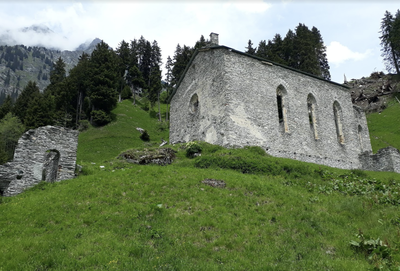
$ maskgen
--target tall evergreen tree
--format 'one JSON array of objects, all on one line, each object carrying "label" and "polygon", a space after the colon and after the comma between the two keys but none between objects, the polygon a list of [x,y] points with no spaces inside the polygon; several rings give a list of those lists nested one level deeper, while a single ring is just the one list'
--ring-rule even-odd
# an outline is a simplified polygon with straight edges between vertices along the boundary
[{"label": "tall evergreen tree", "polygon": [[24,124],[27,114],[27,110],[31,101],[37,96],[40,95],[40,92],[36,82],[30,81],[28,83],[16,100],[15,105],[14,103],[13,114],[16,115]]},{"label": "tall evergreen tree", "polygon": [[255,55],[256,51],[257,48],[253,48],[253,44],[251,40],[249,40],[248,43],[247,47],[244,48],[248,49],[244,52],[251,55]]},{"label": "tall evergreen tree", "polygon": [[331,80],[331,76],[329,71],[330,67],[328,61],[326,51],[326,46],[325,46],[321,35],[319,30],[315,27],[313,27],[311,31],[313,36],[314,49],[319,63],[319,74],[317,74],[327,80]]},{"label": "tall evergreen tree", "polygon": [[[90,77],[89,56],[87,53],[83,53],[79,58],[78,63],[75,67],[70,70],[69,75],[69,84],[71,89],[75,89],[76,96],[75,99],[75,109],[76,107],[75,114],[75,126],[78,126],[79,122],[85,114],[83,108],[83,100],[87,97],[90,84]],[[85,116],[88,117],[90,116]]]},{"label": "tall evergreen tree", "polygon": [[92,121],[99,125],[105,124],[111,121],[110,111],[116,106],[118,93],[117,94],[116,88],[118,80],[118,72],[117,57],[114,51],[103,41],[97,45],[90,58],[90,82],[88,95],[92,106],[92,110],[91,113]]},{"label": "tall evergreen tree", "polygon": [[12,160],[14,153],[15,148],[19,139],[25,130],[25,128],[18,117],[14,116],[10,111],[0,121],[0,165],[8,161]]},{"label": "tall evergreen tree", "polygon": [[13,106],[13,102],[11,96],[12,95],[7,95],[4,101],[0,107],[0,120],[6,115],[10,112],[12,112]]},{"label": "tall evergreen tree", "polygon": [[395,17],[388,11],[385,12],[384,17],[381,22],[381,32],[380,30],[381,35],[380,37],[382,49],[381,48],[382,53],[381,56],[383,57],[386,68],[389,72],[396,71],[397,74],[400,74],[399,65],[400,67],[400,11],[398,10]]}]

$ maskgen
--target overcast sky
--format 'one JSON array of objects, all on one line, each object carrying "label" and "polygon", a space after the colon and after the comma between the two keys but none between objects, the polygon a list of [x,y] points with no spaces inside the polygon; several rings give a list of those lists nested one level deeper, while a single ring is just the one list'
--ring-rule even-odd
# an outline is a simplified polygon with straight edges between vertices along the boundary
[{"label": "overcast sky", "polygon": [[[0,0],[0,38],[8,29],[19,44],[32,45],[38,41],[49,47],[58,47],[63,50],[72,50],[86,41],[99,37],[115,49],[123,39],[128,42],[143,35],[149,41],[157,40],[162,52],[164,64],[168,55],[173,56],[177,44],[193,46],[202,34],[208,39],[211,32],[218,33],[220,45],[225,45],[244,52],[250,38],[256,48],[260,41],[271,39],[278,32],[283,38],[289,29],[293,30],[301,22],[311,29],[314,25],[319,29],[327,49],[332,81],[343,83],[344,73],[348,79],[369,76],[372,71],[385,71],[381,56],[379,34],[381,20],[386,10],[394,14],[400,7],[395,1],[384,0],[368,1],[344,0],[316,1],[289,0],[277,1],[248,0],[230,1],[185,1],[181,0],[169,1],[142,0],[138,1],[68,1],[46,0],[38,1]],[[54,31],[54,35],[40,36],[19,33],[14,30],[34,24],[43,25]]]}]

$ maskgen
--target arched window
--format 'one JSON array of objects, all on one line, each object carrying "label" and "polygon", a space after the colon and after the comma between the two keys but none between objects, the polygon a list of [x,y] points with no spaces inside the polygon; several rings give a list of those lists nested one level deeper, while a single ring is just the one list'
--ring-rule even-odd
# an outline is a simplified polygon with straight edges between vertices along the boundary
[{"label": "arched window", "polygon": [[336,100],[333,104],[333,107],[334,117],[336,129],[338,141],[340,144],[344,144],[345,142],[344,133],[343,135],[342,121],[343,117],[342,114],[342,110],[339,103]]},{"label": "arched window", "polygon": [[315,139],[319,139],[318,136],[317,126],[316,109],[316,101],[314,96],[310,93],[307,98],[308,114],[308,116],[310,127],[311,130]]},{"label": "arched window", "polygon": [[287,103],[286,98],[287,92],[285,88],[281,85],[279,85],[277,89],[277,101],[278,117],[281,131],[286,133],[290,131],[288,129],[287,116]]},{"label": "arched window", "polygon": [[199,103],[198,96],[199,95],[195,94],[191,97],[190,104],[190,109],[191,113],[196,113],[198,111]]},{"label": "arched window", "polygon": [[363,150],[363,143],[362,134],[363,130],[361,125],[358,125],[358,134],[361,150],[362,152]]}]

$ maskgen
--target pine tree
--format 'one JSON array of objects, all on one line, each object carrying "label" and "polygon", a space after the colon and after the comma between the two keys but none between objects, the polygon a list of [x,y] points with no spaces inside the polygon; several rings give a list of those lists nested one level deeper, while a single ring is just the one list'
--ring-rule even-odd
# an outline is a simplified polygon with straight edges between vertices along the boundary
[{"label": "pine tree", "polygon": [[317,74],[317,75],[322,77],[327,80],[331,80],[331,76],[329,71],[330,67],[328,61],[326,51],[326,46],[325,46],[321,35],[319,30],[315,27],[313,27],[311,31],[312,31],[313,39],[315,53],[316,53],[319,65],[319,74]]},{"label": "pine tree", "polygon": [[14,116],[10,111],[0,121],[0,165],[8,161],[12,160],[14,153],[15,148],[19,139],[25,130],[25,128],[18,117]]},{"label": "pine tree", "polygon": [[251,40],[248,41],[248,46],[244,48],[248,49],[244,52],[251,55],[255,55],[256,51],[257,48],[253,48],[253,42],[252,44]]},{"label": "pine tree", "polygon": [[[79,122],[82,118],[83,112],[84,114],[83,107],[83,102],[85,98],[88,94],[88,90],[90,85],[90,76],[89,59],[89,55],[83,52],[79,58],[78,63],[74,68],[70,70],[69,77],[69,83],[71,88],[76,90],[76,99],[75,109],[76,107],[75,114],[75,125],[78,126]],[[90,116],[85,116],[88,117]]]},{"label": "pine tree", "polygon": [[123,40],[122,40],[119,45],[120,46],[116,49],[116,53],[118,57],[118,63],[119,75],[120,79],[118,82],[119,97],[118,101],[121,102],[121,99],[122,91],[126,85],[124,78],[126,72],[128,72],[130,68],[131,61],[130,56],[131,52],[129,46],[129,44]]},{"label": "pine tree", "polygon": [[6,115],[10,112],[12,111],[13,107],[13,103],[12,99],[10,95],[7,95],[4,101],[0,107],[0,120]]},{"label": "pine tree", "polygon": [[54,65],[53,64],[53,69],[50,73],[50,85],[55,85],[58,83],[62,82],[66,77],[65,63],[61,57],[60,56]]},{"label": "pine tree", "polygon": [[26,115],[23,122],[27,129],[34,129],[39,127],[53,124],[53,110],[49,110],[53,105],[51,99],[47,99],[52,96],[46,96],[45,94],[37,93],[31,100],[26,110]]},{"label": "pine tree", "polygon": [[92,106],[92,111],[91,115],[93,120],[96,124],[101,125],[111,121],[110,114],[111,110],[116,106],[118,93],[116,90],[118,79],[118,72],[117,57],[114,51],[103,41],[97,45],[90,58],[90,72],[89,91],[88,95]]},{"label": "pine tree", "polygon": [[388,11],[385,12],[384,17],[381,22],[381,32],[380,30],[381,35],[380,37],[382,49],[381,48],[382,53],[381,55],[384,59],[384,61],[386,68],[389,72],[396,71],[397,74],[400,74],[399,68],[400,64],[400,11],[398,10],[395,17]]},{"label": "pine tree", "polygon": [[16,100],[13,110],[13,114],[17,116],[23,123],[25,123],[25,119],[27,115],[27,109],[30,103],[36,96],[40,95],[40,91],[36,83],[37,82],[29,81],[27,85],[22,91],[21,93]]}]

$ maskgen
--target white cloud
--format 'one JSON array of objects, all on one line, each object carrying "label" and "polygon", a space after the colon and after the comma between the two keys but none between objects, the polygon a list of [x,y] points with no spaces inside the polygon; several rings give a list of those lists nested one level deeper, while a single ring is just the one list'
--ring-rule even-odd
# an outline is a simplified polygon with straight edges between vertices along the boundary
[{"label": "white cloud", "polygon": [[358,61],[363,60],[370,56],[372,52],[373,51],[369,49],[364,52],[365,53],[354,52],[347,47],[336,41],[332,41],[327,47],[327,55],[329,63],[337,65],[337,66],[348,60]]}]

